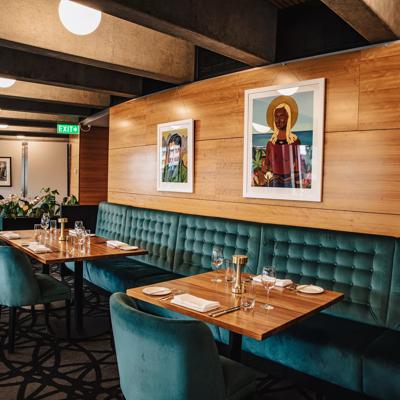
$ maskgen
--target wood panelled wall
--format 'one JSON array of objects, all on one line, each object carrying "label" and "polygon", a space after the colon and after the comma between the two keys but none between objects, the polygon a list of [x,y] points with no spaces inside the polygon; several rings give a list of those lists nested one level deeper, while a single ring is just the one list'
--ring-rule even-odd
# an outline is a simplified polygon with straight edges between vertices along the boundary
[{"label": "wood panelled wall", "polygon": [[[400,41],[389,45],[347,53],[254,69],[195,83],[121,104],[111,109],[110,124],[108,201],[157,209],[254,221],[268,223],[400,236]],[[321,203],[242,198],[244,90],[321,77],[326,77],[326,100],[323,199]],[[187,118],[195,119],[195,174],[193,194],[156,192],[156,136],[157,124]]]},{"label": "wood panelled wall", "polygon": [[97,204],[101,201],[107,200],[108,182],[108,158],[109,132],[109,128],[92,127],[90,132],[86,133],[82,133],[77,137],[70,138],[71,148],[71,168],[70,193],[77,196],[81,205],[88,205]]}]

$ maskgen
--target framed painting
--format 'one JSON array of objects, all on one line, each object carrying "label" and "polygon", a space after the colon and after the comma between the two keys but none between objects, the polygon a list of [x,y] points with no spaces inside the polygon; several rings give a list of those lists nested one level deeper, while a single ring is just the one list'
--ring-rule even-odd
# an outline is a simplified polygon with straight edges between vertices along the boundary
[{"label": "framed painting", "polygon": [[288,85],[273,86],[249,90],[245,91],[244,161],[243,180],[243,197],[291,200],[320,202],[322,193],[322,174],[324,131],[324,114],[325,78],[303,81]]},{"label": "framed painting", "polygon": [[11,157],[0,157],[0,187],[11,187],[12,185],[12,180],[11,161]]},{"label": "framed painting", "polygon": [[193,160],[194,130],[193,128],[194,124],[192,119],[188,119],[158,125],[157,140],[157,191],[187,192],[193,192],[193,170],[194,164]]}]

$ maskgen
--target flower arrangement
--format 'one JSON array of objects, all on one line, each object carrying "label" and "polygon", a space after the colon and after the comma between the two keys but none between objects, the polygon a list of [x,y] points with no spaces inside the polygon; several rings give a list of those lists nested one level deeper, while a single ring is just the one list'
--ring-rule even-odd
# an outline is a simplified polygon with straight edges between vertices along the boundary
[{"label": "flower arrangement", "polygon": [[7,218],[28,217],[41,217],[43,213],[49,213],[51,217],[58,215],[60,210],[60,205],[73,205],[78,204],[77,197],[73,196],[64,197],[61,204],[56,200],[56,196],[59,195],[59,191],[49,188],[42,188],[39,194],[35,197],[33,199],[21,197],[14,194],[10,195],[5,198],[0,195],[0,217]]}]

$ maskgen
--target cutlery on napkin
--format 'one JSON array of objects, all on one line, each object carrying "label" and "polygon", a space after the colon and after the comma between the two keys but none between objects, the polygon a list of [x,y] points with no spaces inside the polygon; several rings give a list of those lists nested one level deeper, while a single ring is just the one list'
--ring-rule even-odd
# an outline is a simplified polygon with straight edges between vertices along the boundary
[{"label": "cutlery on napkin", "polygon": [[188,294],[181,294],[179,295],[175,295],[171,301],[171,304],[173,304],[187,308],[192,309],[196,311],[204,313],[220,307],[220,303],[217,301],[212,301],[204,299]]},{"label": "cutlery on napkin", "polygon": [[15,239],[19,239],[20,237],[20,235],[14,232],[2,232],[1,234],[0,232],[0,236],[10,240]]},{"label": "cutlery on napkin", "polygon": [[235,306],[222,310],[216,311],[209,314],[209,316],[214,318],[217,317],[230,313],[236,311],[240,310],[241,307],[239,306]]},{"label": "cutlery on napkin", "polygon": [[138,246],[132,246],[126,243],[116,240],[108,240],[106,243],[107,246],[112,248],[116,248],[118,249],[127,251],[132,250],[137,250],[138,248]]},{"label": "cutlery on napkin", "polygon": [[[293,281],[289,279],[276,279],[275,286],[278,287],[286,287],[293,284]],[[257,275],[252,278],[253,281],[257,282],[262,283],[262,275]]]},{"label": "cutlery on napkin", "polygon": [[53,251],[49,248],[43,245],[39,244],[30,244],[28,247],[28,249],[37,254],[52,252]]}]

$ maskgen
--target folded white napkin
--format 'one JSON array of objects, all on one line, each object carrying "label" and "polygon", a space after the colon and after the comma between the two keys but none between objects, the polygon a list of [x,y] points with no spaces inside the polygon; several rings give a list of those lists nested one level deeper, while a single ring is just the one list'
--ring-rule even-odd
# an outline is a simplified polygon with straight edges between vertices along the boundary
[{"label": "folded white napkin", "polygon": [[122,242],[115,240],[109,240],[105,243],[109,247],[116,248],[127,251],[132,250],[136,250],[139,248],[136,246],[132,246],[123,242]]},{"label": "folded white napkin", "polygon": [[50,252],[51,252],[51,249],[43,245],[39,244],[30,244],[27,248],[37,254],[45,253]]},{"label": "folded white napkin", "polygon": [[[293,281],[289,279],[276,279],[275,286],[278,287],[285,287],[290,285],[293,284]],[[258,275],[256,276],[252,277],[253,281],[261,283],[262,281],[262,275]]]},{"label": "folded white napkin", "polygon": [[220,303],[217,301],[211,301],[204,299],[188,294],[181,294],[175,296],[171,301],[171,303],[200,312],[207,312],[220,307]]},{"label": "folded white napkin", "polygon": [[0,232],[0,236],[10,240],[17,239],[21,238],[20,237],[20,235],[16,233],[12,232],[2,232],[1,234]]}]

